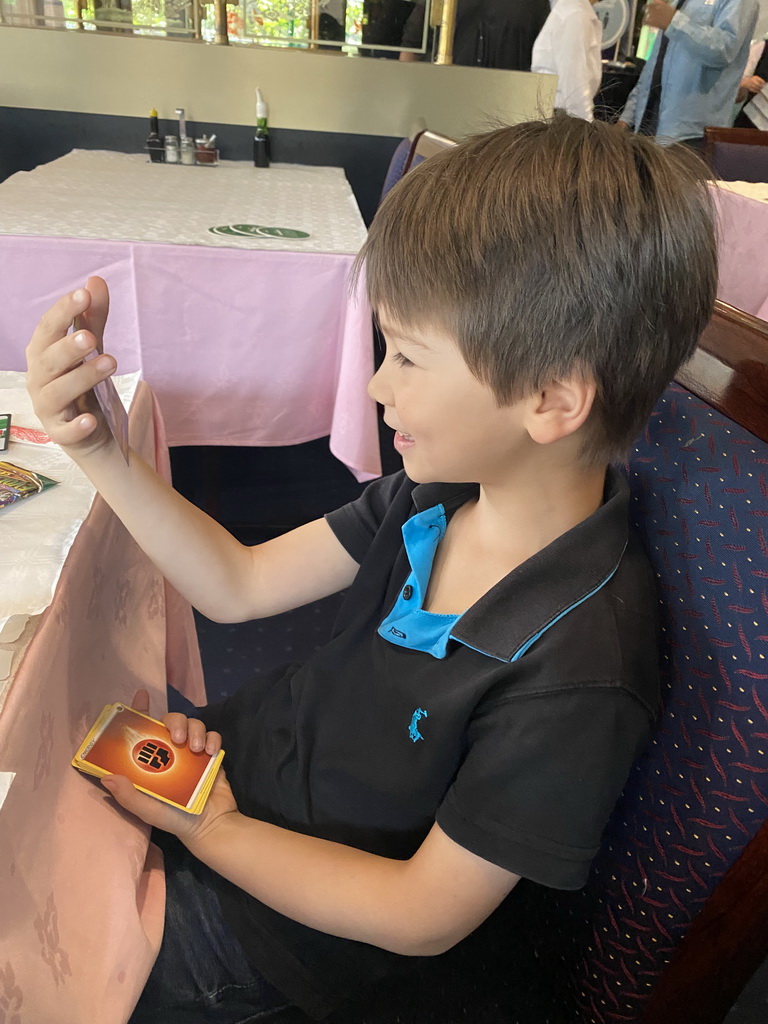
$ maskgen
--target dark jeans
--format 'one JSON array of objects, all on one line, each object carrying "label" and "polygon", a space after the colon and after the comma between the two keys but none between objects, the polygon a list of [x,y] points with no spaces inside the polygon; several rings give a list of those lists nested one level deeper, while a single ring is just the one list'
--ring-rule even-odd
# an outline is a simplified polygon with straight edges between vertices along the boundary
[{"label": "dark jeans", "polygon": [[247,963],[242,947],[224,922],[209,869],[195,858],[173,837],[157,834],[154,838],[163,847],[166,863],[166,904],[164,933],[160,952],[129,1024],[257,1024],[278,1020],[288,1001]]},{"label": "dark jeans", "polygon": [[[165,927],[160,952],[129,1024],[262,1024],[280,1019],[289,1002],[247,963],[243,949],[224,921],[210,869],[191,855],[175,837],[157,831],[152,838],[163,850],[165,861],[166,891]],[[193,707],[174,694],[171,702],[174,710],[194,716]]]}]

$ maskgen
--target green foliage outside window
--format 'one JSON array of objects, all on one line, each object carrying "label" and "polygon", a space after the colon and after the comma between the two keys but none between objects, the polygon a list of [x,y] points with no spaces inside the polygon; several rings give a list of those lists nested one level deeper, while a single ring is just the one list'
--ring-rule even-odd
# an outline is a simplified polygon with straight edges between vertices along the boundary
[{"label": "green foliage outside window", "polygon": [[[252,42],[264,45],[291,45],[306,48],[310,41],[310,0],[241,0],[241,3],[227,3],[227,21],[229,38],[233,42]],[[120,31],[130,27],[135,35],[192,35],[194,22],[192,4],[186,0],[105,0],[89,0],[81,9],[85,29],[100,27]],[[363,0],[347,0],[345,5],[337,0],[336,9],[340,13],[345,7],[345,46],[358,46],[362,40]],[[201,2],[201,32],[203,40],[212,41],[215,35],[214,4]],[[78,0],[62,0],[64,17],[68,28],[77,29]]]}]

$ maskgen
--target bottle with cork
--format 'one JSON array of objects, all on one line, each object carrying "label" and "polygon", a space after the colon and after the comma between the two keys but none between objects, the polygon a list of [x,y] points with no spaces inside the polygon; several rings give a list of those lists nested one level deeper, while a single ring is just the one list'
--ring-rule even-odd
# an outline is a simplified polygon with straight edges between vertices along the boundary
[{"label": "bottle with cork", "polygon": [[269,147],[268,114],[268,107],[260,88],[256,88],[256,128],[254,138],[254,167],[266,168],[270,166]]}]

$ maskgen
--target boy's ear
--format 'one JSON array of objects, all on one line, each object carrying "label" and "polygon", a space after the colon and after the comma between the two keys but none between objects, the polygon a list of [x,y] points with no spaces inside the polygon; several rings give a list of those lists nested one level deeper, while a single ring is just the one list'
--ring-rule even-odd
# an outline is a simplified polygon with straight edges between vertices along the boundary
[{"label": "boy's ear", "polygon": [[582,427],[591,412],[596,394],[596,385],[593,379],[576,376],[567,379],[552,382],[531,396],[527,412],[525,426],[532,440],[540,444],[549,444],[573,434]]}]

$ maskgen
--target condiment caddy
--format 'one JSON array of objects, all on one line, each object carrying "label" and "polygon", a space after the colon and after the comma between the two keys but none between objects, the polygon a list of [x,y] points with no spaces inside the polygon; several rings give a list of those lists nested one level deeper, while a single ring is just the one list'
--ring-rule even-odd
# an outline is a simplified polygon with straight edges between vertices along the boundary
[{"label": "condiment caddy", "polygon": [[150,132],[144,148],[148,153],[151,162],[173,164],[185,166],[216,166],[219,162],[219,150],[215,147],[216,135],[204,135],[199,138],[193,138],[187,134],[184,108],[177,108],[175,112],[179,120],[179,136],[170,135],[163,138],[159,133],[157,112],[153,107],[150,113]]}]

